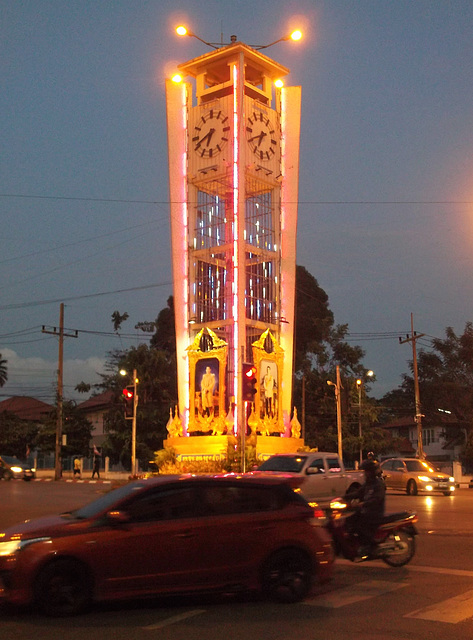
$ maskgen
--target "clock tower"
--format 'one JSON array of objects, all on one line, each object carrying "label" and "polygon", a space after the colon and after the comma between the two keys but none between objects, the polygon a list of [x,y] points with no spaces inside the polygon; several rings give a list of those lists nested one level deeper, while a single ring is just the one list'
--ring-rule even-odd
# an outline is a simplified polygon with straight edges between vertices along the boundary
[{"label": "clock tower", "polygon": [[[201,435],[265,438],[274,436],[282,447],[284,437],[301,442],[291,430],[297,209],[301,87],[274,86],[290,71],[253,47],[235,41],[178,66],[180,73],[191,80],[184,82],[166,81],[167,119],[169,158],[172,250],[179,400],[169,433],[180,436]],[[254,402],[244,395],[243,363],[254,364]]]}]

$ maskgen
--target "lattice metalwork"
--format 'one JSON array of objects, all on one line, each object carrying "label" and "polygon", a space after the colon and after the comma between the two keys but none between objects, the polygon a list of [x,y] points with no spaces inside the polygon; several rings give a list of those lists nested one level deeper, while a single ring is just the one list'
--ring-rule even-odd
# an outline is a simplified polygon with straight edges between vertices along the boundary
[{"label": "lattice metalwork", "polygon": [[276,237],[275,211],[273,204],[273,191],[269,190],[248,197],[246,201],[245,224],[245,241],[253,246],[269,251],[275,251]]},{"label": "lattice metalwork", "polygon": [[226,212],[226,201],[217,195],[213,195],[200,190],[197,193],[197,205],[195,215],[194,244],[193,248],[197,250],[221,246],[226,243],[226,231],[227,227]]},{"label": "lattice metalwork", "polygon": [[227,273],[225,268],[216,263],[202,260],[197,260],[195,266],[194,292],[195,316],[196,322],[201,323],[211,322],[217,320],[224,320],[227,316],[228,303],[225,298]]}]

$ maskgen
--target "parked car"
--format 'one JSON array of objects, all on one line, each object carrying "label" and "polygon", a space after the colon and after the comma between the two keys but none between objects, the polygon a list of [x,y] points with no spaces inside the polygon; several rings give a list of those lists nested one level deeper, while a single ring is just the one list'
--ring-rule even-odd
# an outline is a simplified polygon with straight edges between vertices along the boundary
[{"label": "parked car", "polygon": [[0,594],[6,601],[17,605],[36,604],[40,610],[49,615],[69,615],[83,611],[92,601],[134,598],[159,594],[190,593],[202,590],[227,592],[258,589],[275,601],[294,602],[306,598],[314,581],[325,582],[331,578],[334,557],[330,536],[312,507],[283,479],[229,475],[216,476],[163,476],[144,479],[129,483],[72,512],[28,521],[0,532]]},{"label": "parked car", "polygon": [[292,477],[295,486],[299,486],[302,494],[308,501],[323,502],[359,488],[365,480],[363,471],[349,471],[345,469],[343,462],[336,453],[328,452],[310,453],[277,454],[270,457],[261,464],[253,473],[257,475],[262,474],[286,474]]},{"label": "parked car", "polygon": [[416,458],[390,458],[381,463],[381,471],[387,488],[397,490],[404,491],[410,495],[416,495],[420,491],[432,492],[437,491],[441,492],[445,495],[451,495],[455,490],[455,482],[454,478],[435,469],[430,462]]},{"label": "parked car", "polygon": [[21,479],[28,481],[36,477],[35,468],[26,463],[22,463],[17,457],[0,455],[0,479],[8,480],[15,479]]}]

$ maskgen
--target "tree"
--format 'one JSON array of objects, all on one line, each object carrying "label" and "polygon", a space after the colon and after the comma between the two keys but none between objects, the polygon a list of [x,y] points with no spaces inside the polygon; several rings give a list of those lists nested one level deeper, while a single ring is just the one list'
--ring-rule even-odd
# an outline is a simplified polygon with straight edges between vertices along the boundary
[{"label": "tree", "polygon": [[[303,266],[296,266],[296,310],[294,403],[298,409],[298,415],[302,416],[302,387],[305,387],[305,440],[309,446],[316,446],[321,450],[336,450],[338,442],[335,395],[332,387],[327,387],[327,380],[335,381],[337,364],[340,368],[342,380],[343,424],[343,446],[345,451],[355,457],[360,447],[360,441],[358,435],[358,412],[354,418],[351,408],[354,393],[356,403],[356,378],[366,376],[366,371],[361,361],[365,352],[358,346],[350,346],[346,340],[348,324],[335,325],[333,314],[328,305],[328,296],[315,279]],[[364,415],[370,417],[373,422],[376,418],[376,412],[373,401],[366,396],[363,403]],[[364,439],[368,440],[370,433],[367,426],[363,432]]]},{"label": "tree", "polygon": [[156,329],[149,346],[144,345],[124,351],[110,352],[106,367],[108,373],[103,375],[100,388],[114,390],[114,405],[104,418],[104,425],[107,435],[103,448],[115,463],[119,461],[126,467],[130,467],[131,439],[131,421],[125,419],[122,398],[122,391],[125,381],[118,373],[122,368],[130,373],[136,368],[139,381],[137,388],[138,398],[136,446],[136,454],[143,467],[151,460],[155,451],[163,447],[163,441],[167,436],[166,426],[169,418],[169,409],[177,404],[177,375],[174,321],[174,305],[172,295],[167,302],[167,307],[161,311],[153,325]]},{"label": "tree", "polygon": [[2,358],[2,354],[0,352],[0,387],[3,387],[7,381],[8,377],[7,372],[7,360],[6,360]]},{"label": "tree", "polygon": [[121,324],[129,318],[129,315],[126,311],[124,314],[120,314],[117,310],[113,312],[111,316],[114,329],[114,331],[118,333],[119,330],[121,326]]},{"label": "tree", "polygon": [[[62,447],[62,456],[76,455],[87,456],[90,454],[90,441],[92,436],[93,426],[85,417],[77,407],[73,401],[63,401],[63,432],[66,436],[67,444]],[[54,451],[57,425],[57,412],[53,411],[44,422],[37,434],[33,442],[34,447],[43,452],[47,452]]]},{"label": "tree", "polygon": [[38,424],[20,419],[17,415],[10,412],[2,412],[0,415],[0,450],[3,454],[17,457],[23,459],[27,457],[27,451],[33,449],[33,444],[39,430]]}]

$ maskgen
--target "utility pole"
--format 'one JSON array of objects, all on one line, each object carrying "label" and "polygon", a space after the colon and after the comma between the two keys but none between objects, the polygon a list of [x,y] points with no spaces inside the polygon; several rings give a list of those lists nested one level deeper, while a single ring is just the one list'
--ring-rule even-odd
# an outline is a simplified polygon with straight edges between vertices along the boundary
[{"label": "utility pole", "polygon": [[342,429],[341,406],[341,389],[343,388],[341,384],[340,369],[338,364],[336,367],[336,384],[331,381],[327,381],[327,385],[335,387],[336,406],[337,416],[337,425],[338,447],[338,454],[341,460],[343,458],[342,445]]},{"label": "utility pole", "polygon": [[70,334],[65,334],[64,329],[64,303],[60,303],[60,310],[59,329],[56,327],[50,327],[48,331],[44,325],[42,327],[42,333],[46,333],[59,336],[58,362],[57,379],[57,415],[56,430],[55,453],[55,480],[59,480],[62,476],[62,468],[61,451],[63,423],[63,351],[64,337],[78,337],[78,330]]},{"label": "utility pole", "polygon": [[422,418],[420,398],[418,377],[417,354],[416,341],[426,334],[417,334],[414,330],[413,315],[411,312],[411,335],[406,335],[406,339],[399,338],[400,345],[408,342],[412,342],[413,358],[414,388],[415,392],[415,420],[417,427],[417,447],[416,454],[418,458],[425,459],[425,454],[423,449],[422,426]]}]

